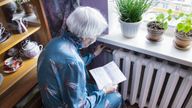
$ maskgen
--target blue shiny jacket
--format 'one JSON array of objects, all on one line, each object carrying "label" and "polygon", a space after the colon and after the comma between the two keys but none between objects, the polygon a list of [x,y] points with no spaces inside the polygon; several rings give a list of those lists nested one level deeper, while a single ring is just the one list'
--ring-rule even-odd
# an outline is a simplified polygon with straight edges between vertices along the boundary
[{"label": "blue shiny jacket", "polygon": [[[88,90],[90,87],[87,81],[89,78],[88,72],[86,70],[86,64],[90,63],[91,59],[92,61],[93,55],[88,53],[85,57],[81,57],[79,53],[79,49],[81,49],[82,45],[80,39],[68,32],[66,32],[63,36],[59,37],[56,38],[49,42],[45,48],[40,55],[38,62],[37,70],[38,72],[38,81],[44,107],[49,108],[93,108],[93,107],[101,105],[102,101],[107,100],[105,99],[106,95],[103,91],[96,90],[98,89],[93,90],[93,89]],[[107,101],[109,105],[109,103],[111,102]],[[99,108],[105,108],[103,107],[105,106],[101,107]]]},{"label": "blue shiny jacket", "polygon": [[82,47],[80,39],[68,32],[67,32],[62,36],[54,39],[48,43],[48,44],[42,52],[38,60],[38,64],[37,68],[38,74],[38,81],[43,103],[45,108],[117,108],[121,107],[122,100],[121,95],[117,92],[106,94],[102,91],[98,89],[96,85],[94,84],[87,83],[90,79],[89,75],[86,69],[86,64],[90,63],[94,56],[92,54],[88,54],[83,57],[80,56],[79,51]]}]

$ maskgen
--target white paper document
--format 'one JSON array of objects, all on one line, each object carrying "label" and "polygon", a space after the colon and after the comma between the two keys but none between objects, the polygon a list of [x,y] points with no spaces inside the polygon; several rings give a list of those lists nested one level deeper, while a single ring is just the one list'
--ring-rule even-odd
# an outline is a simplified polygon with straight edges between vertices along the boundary
[{"label": "white paper document", "polygon": [[115,61],[114,63],[113,61],[105,65],[104,66],[89,70],[91,74],[95,80],[97,85],[100,90],[104,88],[105,86],[109,85],[113,85],[117,84],[126,80],[126,78],[119,68],[115,63]]}]

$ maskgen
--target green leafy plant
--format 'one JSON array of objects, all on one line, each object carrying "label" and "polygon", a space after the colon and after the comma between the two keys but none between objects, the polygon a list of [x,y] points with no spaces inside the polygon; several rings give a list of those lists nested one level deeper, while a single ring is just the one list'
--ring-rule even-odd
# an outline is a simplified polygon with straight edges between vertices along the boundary
[{"label": "green leafy plant", "polygon": [[156,17],[156,21],[160,23],[157,23],[160,25],[158,25],[161,29],[162,27],[165,31],[168,27],[168,22],[172,20],[173,12],[170,8],[167,12],[167,15],[166,15],[162,13],[157,16]]},{"label": "green leafy plant", "polygon": [[180,12],[179,17],[176,18],[178,19],[182,18],[181,19],[180,23],[177,24],[177,31],[180,32],[184,32],[186,34],[192,32],[192,13],[189,14],[181,13]]},{"label": "green leafy plant", "polygon": [[127,22],[137,22],[141,20],[142,20],[142,14],[147,11],[150,6],[151,6],[152,2],[152,0],[117,0],[116,2],[118,13],[119,11],[120,18],[122,21]]}]

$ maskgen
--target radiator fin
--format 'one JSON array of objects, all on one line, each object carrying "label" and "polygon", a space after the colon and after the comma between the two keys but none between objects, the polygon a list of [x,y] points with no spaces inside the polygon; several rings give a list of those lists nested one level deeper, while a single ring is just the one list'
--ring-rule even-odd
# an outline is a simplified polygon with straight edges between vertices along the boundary
[{"label": "radiator fin", "polygon": [[185,78],[182,83],[180,88],[179,89],[178,93],[173,103],[172,107],[175,108],[181,108],[182,105],[185,99],[186,98],[189,91],[192,85],[192,77],[191,76],[186,78]]},{"label": "radiator fin", "polygon": [[120,67],[121,67],[123,72],[127,78],[127,80],[121,84],[121,93],[125,101],[127,98],[132,105],[136,103],[138,104],[140,108],[148,107],[149,108],[182,108],[180,107],[192,108],[192,96],[191,92],[192,84],[192,74],[191,70],[184,69],[179,66],[181,65],[175,65],[171,64],[171,66],[167,61],[163,60],[157,60],[156,58],[152,57],[146,56],[142,54],[131,52],[131,51],[127,52],[120,50],[115,50],[113,53],[113,58],[116,64]]},{"label": "radiator fin", "polygon": [[147,100],[147,95],[148,95],[151,82],[153,73],[154,72],[153,67],[153,63],[152,61],[149,65],[149,66],[146,67],[146,71],[148,71],[148,73],[145,73],[144,76],[143,83],[142,84],[141,93],[139,101],[139,106],[142,108],[144,107]]},{"label": "radiator fin", "polygon": [[190,94],[189,99],[186,104],[185,108],[192,108],[192,88],[191,88],[190,92],[189,96]]},{"label": "radiator fin", "polygon": [[139,82],[138,78],[140,78],[141,73],[141,69],[142,65],[140,61],[138,60],[134,63],[133,72],[133,76],[131,90],[130,98],[130,102],[132,105],[136,103],[136,99],[138,91],[139,86]]},{"label": "radiator fin", "polygon": [[152,93],[149,104],[149,108],[155,108],[160,94],[161,89],[163,85],[164,80],[166,75],[165,67],[163,66],[162,65],[161,69],[158,70],[157,73],[155,80],[155,82],[153,88]]},{"label": "radiator fin", "polygon": [[164,93],[162,94],[164,94],[162,100],[160,104],[160,107],[158,108],[167,108],[172,96],[176,86],[179,79],[179,76],[177,72],[178,71],[178,69],[175,73],[171,74],[169,80],[168,80],[166,88]]}]

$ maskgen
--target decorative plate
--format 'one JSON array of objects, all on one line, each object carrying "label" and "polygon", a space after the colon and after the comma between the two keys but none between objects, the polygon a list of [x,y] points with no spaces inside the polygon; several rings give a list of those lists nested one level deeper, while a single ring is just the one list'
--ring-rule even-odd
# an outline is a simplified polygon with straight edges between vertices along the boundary
[{"label": "decorative plate", "polygon": [[4,61],[3,70],[4,73],[12,73],[16,71],[21,67],[22,63],[22,59],[21,58],[11,57],[9,58],[8,58]]}]

